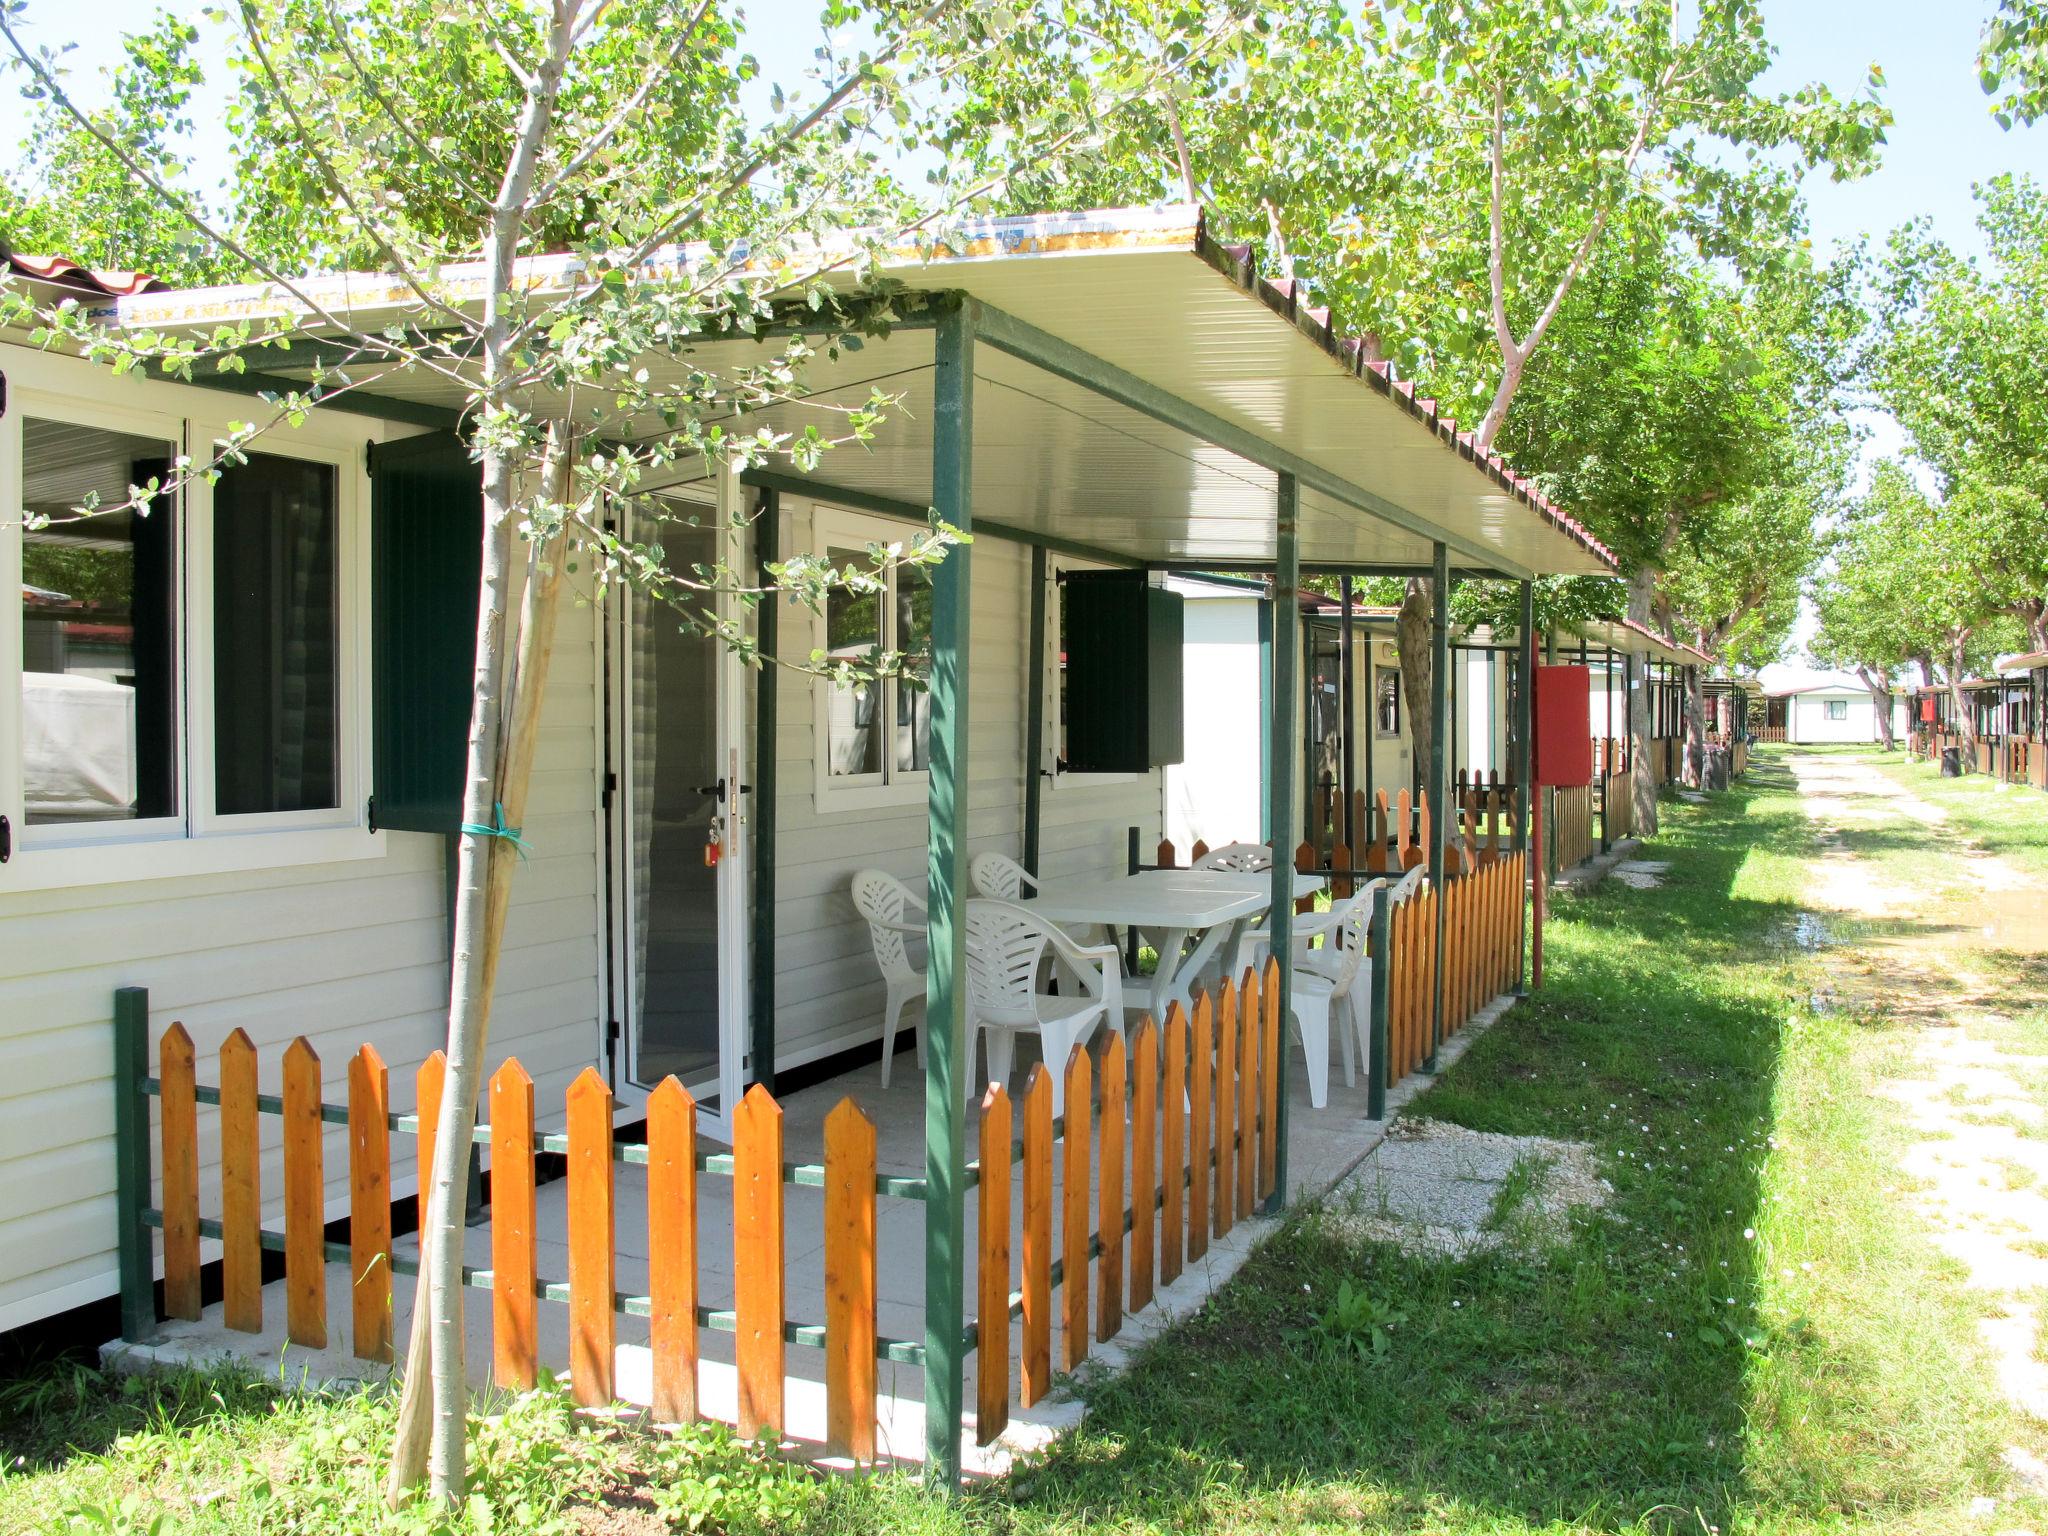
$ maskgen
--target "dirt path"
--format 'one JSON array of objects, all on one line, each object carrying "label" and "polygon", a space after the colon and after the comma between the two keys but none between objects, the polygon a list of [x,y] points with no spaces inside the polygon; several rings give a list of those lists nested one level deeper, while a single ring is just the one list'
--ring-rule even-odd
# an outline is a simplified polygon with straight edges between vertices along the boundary
[{"label": "dirt path", "polygon": [[[1999,1311],[1980,1325],[2006,1397],[2030,1416],[2048,1423],[2048,1368],[2040,1357],[2048,1288],[2048,1059],[1998,1044],[2006,984],[1998,970],[2003,956],[2048,956],[2048,911],[2019,868],[1977,846],[1951,824],[1942,808],[1900,786],[1865,760],[1795,754],[1787,759],[1823,848],[1805,894],[1821,921],[1801,932],[1801,942],[1829,946],[1832,1000],[1914,1027],[1911,1048],[1918,1073],[1891,1080],[1884,1090],[1917,1136],[1899,1163],[1933,1240],[1966,1268],[1969,1285],[1990,1295]],[[2015,1446],[2006,1459],[2026,1482],[2048,1491],[2048,1466]],[[1906,855],[1884,860],[1858,850],[1883,843]]]}]

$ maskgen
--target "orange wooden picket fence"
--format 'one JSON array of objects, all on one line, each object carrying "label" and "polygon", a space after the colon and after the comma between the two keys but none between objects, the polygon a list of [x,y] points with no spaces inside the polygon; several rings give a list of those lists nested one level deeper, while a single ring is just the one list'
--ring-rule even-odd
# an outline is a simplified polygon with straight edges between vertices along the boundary
[{"label": "orange wooden picket fence", "polygon": [[[878,1358],[920,1365],[923,1346],[878,1335],[877,1197],[923,1199],[925,1180],[878,1176],[876,1125],[850,1096],[825,1117],[822,1165],[785,1164],[781,1106],[758,1084],[736,1106],[731,1153],[699,1146],[696,1103],[673,1077],[649,1096],[645,1142],[616,1139],[610,1087],[588,1068],[565,1090],[565,1133],[536,1133],[534,1081],[514,1059],[490,1077],[476,1137],[491,1146],[491,1267],[464,1270],[463,1285],[491,1292],[493,1381],[505,1389],[531,1389],[541,1371],[540,1304],[567,1306],[571,1396],[584,1407],[613,1401],[617,1316],[648,1318],[654,1418],[671,1423],[698,1418],[701,1330],[732,1332],[741,1433],[784,1427],[785,1344],[825,1351],[827,1451],[867,1462],[876,1457]],[[1033,1066],[1015,1127],[1007,1089],[993,1085],[982,1101],[979,1161],[968,1170],[979,1201],[976,1288],[981,1306],[962,1343],[978,1352],[977,1437],[985,1445],[1006,1427],[1012,1395],[1011,1319],[1022,1323],[1014,1396],[1028,1407],[1051,1388],[1054,1295],[1060,1314],[1059,1369],[1070,1370],[1220,1238],[1275,1189],[1279,1028],[1277,968],[1269,958],[1263,979],[1252,972],[1198,996],[1189,1018],[1175,1005],[1162,1028],[1146,1017],[1129,1039],[1110,1033],[1097,1062],[1079,1045],[1064,1066],[1067,1115],[1055,1123],[1046,1066]],[[264,1328],[263,1250],[283,1252],[285,1333],[298,1347],[329,1347],[327,1266],[342,1263],[349,1273],[349,1338],[358,1359],[394,1360],[393,1273],[417,1274],[417,1263],[392,1253],[391,1135],[416,1136],[420,1167],[430,1167],[446,1064],[438,1051],[417,1072],[414,1115],[392,1113],[388,1069],[368,1044],[349,1058],[347,1103],[322,1103],[320,1057],[303,1037],[283,1052],[281,1096],[260,1094],[258,1050],[239,1028],[219,1048],[217,1085],[200,1085],[192,1038],[175,1022],[160,1035],[158,1076],[139,1085],[159,1098],[158,1205],[140,1218],[162,1232],[165,1312],[174,1319],[200,1318],[201,1238],[222,1243],[223,1324],[242,1333]],[[785,1188],[823,1187],[823,1323],[787,1318]],[[708,1175],[732,1180],[734,1307],[717,1312],[700,1303],[699,1180]],[[535,1156],[565,1156],[568,1218],[567,1276],[540,1275]],[[324,1126],[347,1126],[349,1241],[327,1242]],[[264,1118],[276,1119],[283,1158],[283,1228],[262,1228],[260,1174]],[[646,1222],[649,1293],[625,1296],[616,1289],[620,1221]],[[201,1216],[199,1113],[202,1104],[219,1107],[219,1219]],[[622,1210],[613,1177],[620,1162],[647,1166],[645,1209]],[[1019,1174],[1023,1240],[1012,1262],[1010,1209],[1013,1169]]]},{"label": "orange wooden picket fence", "polygon": [[[539,1375],[539,1304],[567,1305],[571,1396],[584,1407],[613,1401],[617,1317],[624,1312],[648,1318],[654,1417],[675,1423],[698,1417],[699,1331],[708,1327],[733,1333],[741,1433],[784,1424],[785,1343],[790,1339],[825,1351],[829,1450],[865,1461],[875,1456],[876,1358],[918,1359],[918,1347],[877,1337],[875,1240],[877,1196],[921,1199],[923,1180],[877,1177],[875,1124],[849,1097],[825,1118],[823,1165],[784,1165],[781,1106],[758,1084],[736,1106],[731,1153],[699,1147],[695,1100],[671,1077],[648,1098],[646,1142],[616,1140],[611,1089],[588,1068],[565,1090],[566,1133],[536,1134],[534,1081],[514,1058],[490,1077],[478,1139],[491,1145],[491,1268],[464,1270],[463,1285],[491,1292],[493,1381],[505,1389],[530,1390]],[[415,1135],[420,1167],[430,1168],[446,1064],[438,1050],[417,1070],[415,1115],[391,1113],[388,1069],[369,1044],[349,1058],[346,1105],[321,1102],[321,1060],[303,1037],[283,1052],[281,1098],[259,1094],[257,1049],[239,1028],[220,1046],[218,1087],[197,1084],[194,1044],[180,1023],[161,1035],[158,1078],[143,1085],[160,1097],[160,1207],[142,1216],[162,1230],[165,1310],[173,1319],[200,1317],[200,1238],[221,1241],[224,1326],[253,1333],[264,1326],[261,1250],[283,1251],[286,1337],[301,1348],[329,1347],[327,1264],[348,1266],[352,1352],[365,1361],[393,1360],[392,1274],[417,1272],[417,1263],[392,1254],[390,1135]],[[785,1308],[785,1185],[823,1186],[827,1315],[821,1324],[792,1325]],[[731,1178],[736,1299],[729,1313],[699,1304],[699,1175]],[[567,1158],[567,1276],[540,1275],[535,1156],[543,1152]],[[324,1126],[348,1127],[349,1242],[326,1241]],[[276,1117],[283,1156],[283,1230],[260,1228],[261,1120]],[[618,1294],[616,1235],[621,1216],[646,1222],[650,1268],[647,1295]],[[220,1217],[200,1217],[198,1105],[220,1107]],[[648,1167],[645,1210],[621,1213],[613,1175],[622,1161]]]},{"label": "orange wooden picket fence", "polygon": [[[1107,1036],[1099,1064],[1078,1044],[1064,1066],[1065,1120],[1054,1122],[1048,1067],[1035,1064],[1014,1107],[1004,1085],[991,1085],[981,1103],[977,1189],[977,1318],[970,1342],[976,1357],[976,1439],[987,1445],[1007,1427],[1012,1399],[1027,1408],[1047,1395],[1055,1369],[1072,1370],[1169,1284],[1271,1196],[1276,1186],[1280,1028],[1277,965],[1269,957],[1265,970],[1196,994],[1191,1016],[1173,1003],[1162,1028],[1146,1016],[1129,1037]],[[1011,1195],[1014,1169],[1021,1203],[1021,1240],[1012,1252]],[[1014,1360],[1011,1321],[1020,1324]]]},{"label": "orange wooden picket fence", "polygon": [[1593,791],[1591,784],[1556,788],[1551,791],[1551,813],[1547,825],[1551,848],[1552,869],[1557,870],[1569,869],[1590,858],[1594,849]]},{"label": "orange wooden picket fence", "polygon": [[1443,1038],[1456,1033],[1495,997],[1516,984],[1523,940],[1522,906],[1527,867],[1527,853],[1511,851],[1471,873],[1446,880],[1441,894],[1422,881],[1392,907],[1389,936],[1390,979],[1387,1008],[1388,1082],[1392,1084],[1419,1068],[1433,1050],[1436,902],[1445,903]]}]

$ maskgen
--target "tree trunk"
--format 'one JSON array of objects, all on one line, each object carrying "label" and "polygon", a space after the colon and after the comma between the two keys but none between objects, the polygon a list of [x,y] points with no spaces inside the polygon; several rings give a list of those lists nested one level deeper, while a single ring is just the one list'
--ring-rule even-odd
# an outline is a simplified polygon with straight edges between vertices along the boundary
[{"label": "tree trunk", "polygon": [[[1433,654],[1431,628],[1433,613],[1433,583],[1431,578],[1410,577],[1397,616],[1397,641],[1403,690],[1407,705],[1412,751],[1411,779],[1414,784],[1427,787],[1426,776],[1430,765],[1434,724],[1432,693]],[[1432,815],[1442,814],[1442,808],[1432,805]]]},{"label": "tree trunk", "polygon": [[[1657,791],[1649,768],[1651,727],[1649,689],[1640,686],[1628,692],[1626,710],[1630,743],[1629,758],[1632,767],[1633,823],[1637,837],[1653,837],[1658,832]],[[1654,592],[1655,573],[1645,566],[1629,576],[1628,617],[1637,623],[1648,624]]]},{"label": "tree trunk", "polygon": [[[465,1429],[467,1388],[461,1270],[464,1238],[463,1205],[496,973],[518,850],[504,837],[464,831],[459,852],[446,1074],[422,1235],[422,1250],[401,1407],[386,1496],[395,1505],[420,1479],[423,1461],[437,1501],[458,1504],[466,1489]],[[511,594],[513,544],[519,519],[510,459],[493,453],[484,460],[485,539],[464,818],[469,827],[522,826],[564,567],[564,534],[529,541],[515,652],[505,642],[505,613]],[[561,502],[568,488],[569,429],[552,423],[543,468],[543,493],[550,502]]]},{"label": "tree trunk", "polygon": [[1858,667],[1859,675],[1872,699],[1882,751],[1890,752],[1896,750],[1897,745],[1893,725],[1892,686],[1889,678],[1876,675],[1870,667]]},{"label": "tree trunk", "polygon": [[1696,789],[1705,787],[1706,730],[1703,681],[1699,666],[1688,667],[1686,727],[1687,731],[1684,783]]},{"label": "tree trunk", "polygon": [[1962,737],[1966,771],[1974,771],[1978,742],[1975,721],[1961,686],[1966,660],[1966,650],[1969,634],[1965,631],[1951,635],[1945,681],[1956,726]]}]

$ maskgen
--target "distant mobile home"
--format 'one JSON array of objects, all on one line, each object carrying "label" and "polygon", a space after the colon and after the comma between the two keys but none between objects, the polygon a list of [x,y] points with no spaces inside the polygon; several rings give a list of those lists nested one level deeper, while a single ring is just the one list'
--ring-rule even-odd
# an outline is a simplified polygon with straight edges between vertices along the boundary
[{"label": "distant mobile home", "polygon": [[[1764,738],[1797,744],[1870,743],[1881,741],[1880,720],[1869,690],[1857,679],[1838,677],[1823,679],[1801,687],[1768,692],[1764,698]],[[1908,706],[1905,694],[1894,691],[1890,701],[1894,740],[1903,743],[1908,726]]]}]

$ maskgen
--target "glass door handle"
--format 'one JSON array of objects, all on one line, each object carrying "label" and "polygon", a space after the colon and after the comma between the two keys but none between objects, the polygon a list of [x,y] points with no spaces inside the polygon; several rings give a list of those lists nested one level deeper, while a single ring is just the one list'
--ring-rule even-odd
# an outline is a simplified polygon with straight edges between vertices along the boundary
[{"label": "glass door handle", "polygon": [[[698,787],[694,792],[717,799],[722,804],[727,798],[727,781],[722,779],[715,784]],[[753,786],[741,783],[736,790],[737,794],[744,795],[752,792]]]}]

